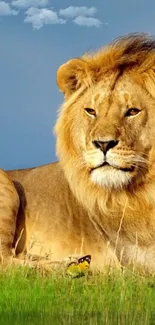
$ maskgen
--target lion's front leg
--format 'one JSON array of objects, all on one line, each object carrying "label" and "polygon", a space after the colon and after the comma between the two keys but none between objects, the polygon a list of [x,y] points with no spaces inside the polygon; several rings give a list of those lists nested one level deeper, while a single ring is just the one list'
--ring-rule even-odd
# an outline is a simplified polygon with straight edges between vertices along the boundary
[{"label": "lion's front leg", "polygon": [[0,169],[0,262],[4,263],[5,262],[9,262],[9,257],[13,256],[12,246],[14,238],[16,226],[16,222],[19,205],[19,197],[13,183],[2,169]]}]

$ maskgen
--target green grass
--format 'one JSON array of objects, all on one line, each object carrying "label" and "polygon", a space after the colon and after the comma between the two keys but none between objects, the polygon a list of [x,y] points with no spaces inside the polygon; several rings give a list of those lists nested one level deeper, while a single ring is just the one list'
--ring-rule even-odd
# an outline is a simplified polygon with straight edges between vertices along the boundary
[{"label": "green grass", "polygon": [[21,267],[19,268],[12,268],[0,271],[0,325],[7,324],[26,325],[37,324],[51,324],[55,325],[59,324],[76,325],[90,324],[95,325],[103,324],[138,325],[148,325],[155,324],[155,277],[144,277],[129,271],[121,273],[113,273],[106,275],[92,275],[85,277],[72,280],[60,274],[54,272],[50,275],[42,275],[37,271]]}]

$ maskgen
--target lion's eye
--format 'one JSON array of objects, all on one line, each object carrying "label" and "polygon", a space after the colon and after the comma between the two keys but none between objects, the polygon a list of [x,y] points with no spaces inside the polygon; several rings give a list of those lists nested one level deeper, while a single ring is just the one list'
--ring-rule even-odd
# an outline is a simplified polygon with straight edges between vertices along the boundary
[{"label": "lion's eye", "polygon": [[137,115],[140,111],[140,109],[136,108],[130,108],[125,114],[125,116],[133,116]]},{"label": "lion's eye", "polygon": [[90,108],[85,108],[86,113],[92,116],[96,116],[96,113],[94,109]]}]

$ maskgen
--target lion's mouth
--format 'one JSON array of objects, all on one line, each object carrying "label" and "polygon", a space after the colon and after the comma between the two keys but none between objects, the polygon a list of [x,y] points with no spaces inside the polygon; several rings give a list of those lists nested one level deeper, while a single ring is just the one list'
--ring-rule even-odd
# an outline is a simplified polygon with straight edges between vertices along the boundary
[{"label": "lion's mouth", "polygon": [[133,172],[134,170],[134,166],[129,167],[125,168],[120,167],[118,166],[114,166],[110,164],[107,162],[103,162],[102,164],[94,168],[93,167],[93,171],[95,169],[101,168],[107,166],[108,166],[115,169],[120,170],[124,172]]}]

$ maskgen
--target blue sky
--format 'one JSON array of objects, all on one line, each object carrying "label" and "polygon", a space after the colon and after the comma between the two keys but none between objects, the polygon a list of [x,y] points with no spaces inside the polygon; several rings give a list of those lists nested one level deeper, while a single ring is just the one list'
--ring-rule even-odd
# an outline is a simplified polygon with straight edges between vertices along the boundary
[{"label": "blue sky", "polygon": [[155,35],[155,0],[91,0],[87,1],[77,0],[14,0],[0,1],[0,117],[0,167],[6,169],[25,168],[45,164],[56,160],[55,151],[55,139],[52,133],[52,129],[56,119],[58,109],[63,100],[63,96],[59,91],[56,84],[56,71],[59,66],[70,58],[81,55],[85,51],[97,49],[109,42],[116,37],[131,32],[148,32]]}]

